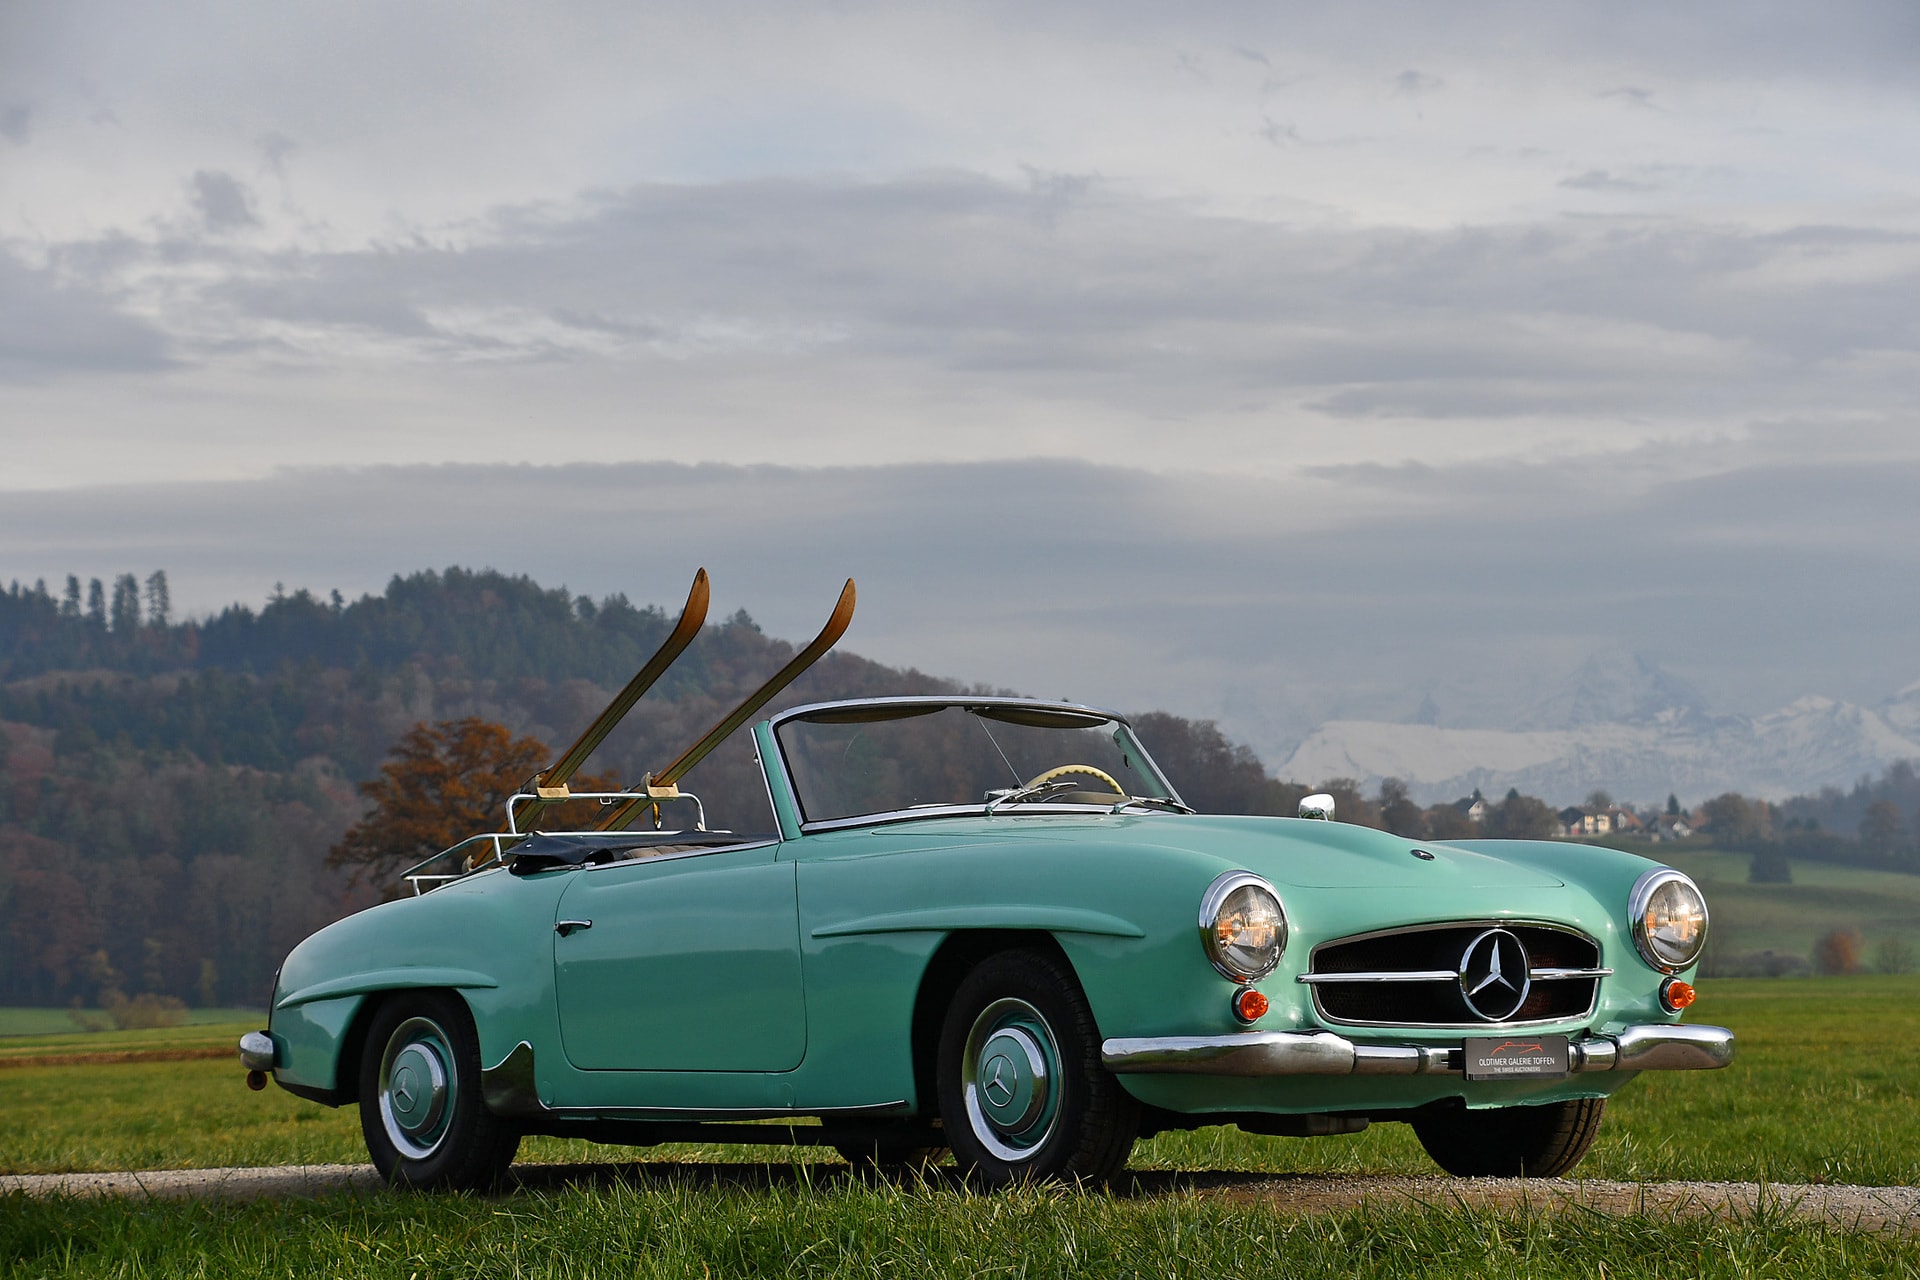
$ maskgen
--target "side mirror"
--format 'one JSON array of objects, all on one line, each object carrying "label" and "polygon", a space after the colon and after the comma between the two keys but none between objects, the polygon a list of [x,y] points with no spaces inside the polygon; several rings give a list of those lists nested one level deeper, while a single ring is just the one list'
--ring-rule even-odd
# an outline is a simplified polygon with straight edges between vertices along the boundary
[{"label": "side mirror", "polygon": [[1335,803],[1332,795],[1324,793],[1316,793],[1301,799],[1298,808],[1298,817],[1305,819],[1332,821],[1334,817]]}]

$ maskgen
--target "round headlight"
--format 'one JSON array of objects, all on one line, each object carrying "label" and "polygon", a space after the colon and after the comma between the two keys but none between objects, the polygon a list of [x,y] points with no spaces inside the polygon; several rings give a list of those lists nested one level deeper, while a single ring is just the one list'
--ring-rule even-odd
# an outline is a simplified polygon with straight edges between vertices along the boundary
[{"label": "round headlight", "polygon": [[1215,880],[1203,896],[1199,917],[1202,944],[1210,961],[1219,972],[1235,982],[1250,983],[1268,975],[1277,966],[1287,943],[1288,925],[1279,898],[1268,883],[1249,872],[1228,872]]},{"label": "round headlight", "polygon": [[1646,872],[1635,884],[1629,896],[1633,938],[1637,948],[1650,965],[1664,972],[1678,972],[1695,962],[1704,947],[1708,926],[1708,912],[1702,893],[1687,876],[1669,867]]}]

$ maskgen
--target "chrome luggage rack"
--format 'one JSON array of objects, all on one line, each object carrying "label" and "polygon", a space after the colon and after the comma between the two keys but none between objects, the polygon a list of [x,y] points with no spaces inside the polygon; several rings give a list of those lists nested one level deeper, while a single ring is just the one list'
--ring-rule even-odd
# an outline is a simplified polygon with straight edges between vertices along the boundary
[{"label": "chrome luggage rack", "polygon": [[[411,866],[401,874],[416,896],[490,868],[505,864],[510,847],[536,833],[518,831],[516,807],[522,803],[552,799],[529,792],[520,792],[507,799],[507,831],[474,835]],[[694,807],[693,831],[707,832],[703,802],[693,793],[682,791],[673,796],[648,796],[632,791],[609,792],[570,792],[569,800],[597,800],[602,807],[640,799],[654,812],[657,831],[660,807],[678,801],[690,801]],[[562,830],[546,834],[606,834],[590,830]],[[425,869],[444,862],[458,869],[429,872]]]}]

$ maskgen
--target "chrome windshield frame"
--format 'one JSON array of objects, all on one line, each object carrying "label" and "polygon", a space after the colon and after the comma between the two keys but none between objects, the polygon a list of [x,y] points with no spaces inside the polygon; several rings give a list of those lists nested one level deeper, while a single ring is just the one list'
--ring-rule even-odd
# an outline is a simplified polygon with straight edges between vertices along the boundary
[{"label": "chrome windshield frame", "polygon": [[1004,696],[909,695],[812,703],[791,708],[767,719],[776,762],[763,762],[763,769],[778,768],[787,792],[793,799],[800,832],[804,834],[937,818],[976,817],[998,820],[1062,814],[1113,816],[1113,805],[1048,804],[1020,805],[1017,813],[988,814],[985,802],[954,805],[932,805],[828,819],[807,820],[802,795],[788,766],[786,745],[778,730],[788,722],[809,719],[826,712],[865,708],[906,710],[920,707],[932,712],[948,709],[1000,708],[1052,712],[1095,718],[1122,726],[1137,749],[1146,771],[1165,789],[1166,797],[1185,807],[1185,801],[1135,732],[1129,718],[1116,712],[1087,704]]}]

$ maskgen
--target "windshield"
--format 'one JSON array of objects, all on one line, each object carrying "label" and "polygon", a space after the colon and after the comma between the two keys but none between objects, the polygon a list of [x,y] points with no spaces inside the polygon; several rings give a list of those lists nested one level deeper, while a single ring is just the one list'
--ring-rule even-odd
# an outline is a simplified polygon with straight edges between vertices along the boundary
[{"label": "windshield", "polygon": [[827,709],[780,725],[776,733],[806,822],[818,822],[932,807],[966,806],[1093,805],[1110,808],[1129,799],[1168,800],[1172,793],[1123,723],[1097,715],[1028,706],[875,705]]}]

